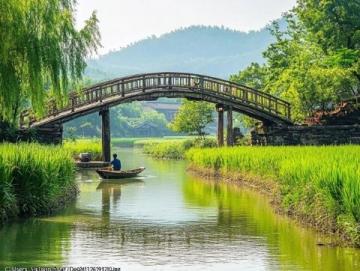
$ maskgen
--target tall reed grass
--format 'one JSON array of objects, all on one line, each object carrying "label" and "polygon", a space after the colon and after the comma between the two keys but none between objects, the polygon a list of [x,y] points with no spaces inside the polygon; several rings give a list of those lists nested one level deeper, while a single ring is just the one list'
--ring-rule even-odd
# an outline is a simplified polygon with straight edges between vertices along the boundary
[{"label": "tall reed grass", "polygon": [[71,190],[76,190],[74,179],[74,164],[70,152],[60,147],[50,146],[42,146],[38,144],[10,144],[6,143],[0,145],[0,221],[16,216],[29,216],[49,213],[58,206],[60,202],[64,203],[66,194]]},{"label": "tall reed grass", "polygon": [[346,232],[349,238],[360,246],[360,146],[349,146],[301,147],[243,147],[212,149],[192,149],[186,153],[187,159],[196,167],[216,170],[225,173],[235,173],[256,175],[268,179],[273,179],[280,185],[281,201],[284,208],[291,213],[295,213],[301,216],[310,218],[322,227],[320,219],[328,222],[327,228],[334,226],[333,230],[341,229]]}]

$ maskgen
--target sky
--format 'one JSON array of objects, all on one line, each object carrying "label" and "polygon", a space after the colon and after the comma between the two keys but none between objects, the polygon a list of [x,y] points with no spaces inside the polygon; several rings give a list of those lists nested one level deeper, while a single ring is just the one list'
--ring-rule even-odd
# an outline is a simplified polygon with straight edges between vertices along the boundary
[{"label": "sky", "polygon": [[76,18],[78,27],[82,27],[83,23],[91,14],[95,9],[98,16],[103,48],[99,48],[99,53],[103,54],[109,51],[118,49],[138,40],[154,35],[158,36],[176,29],[193,25],[201,25],[222,26],[241,31],[258,30],[265,26],[271,21],[280,17],[282,13],[287,11],[295,5],[296,0],[78,0],[77,13]]}]

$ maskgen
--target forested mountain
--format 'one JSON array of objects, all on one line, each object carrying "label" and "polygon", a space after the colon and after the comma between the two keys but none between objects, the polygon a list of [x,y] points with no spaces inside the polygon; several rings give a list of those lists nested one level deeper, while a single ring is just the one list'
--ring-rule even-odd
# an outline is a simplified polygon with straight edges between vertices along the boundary
[{"label": "forested mountain", "polygon": [[253,31],[248,33],[236,31],[221,27],[195,26],[181,29],[157,37],[153,36],[143,40],[139,41],[117,51],[114,51],[95,59],[88,61],[88,67],[85,74],[93,80],[102,80],[132,74],[146,72],[169,71],[182,71],[198,73],[215,76],[227,79],[231,74],[235,73],[249,65],[252,62],[263,62],[262,53],[274,39],[266,28],[259,31]]}]

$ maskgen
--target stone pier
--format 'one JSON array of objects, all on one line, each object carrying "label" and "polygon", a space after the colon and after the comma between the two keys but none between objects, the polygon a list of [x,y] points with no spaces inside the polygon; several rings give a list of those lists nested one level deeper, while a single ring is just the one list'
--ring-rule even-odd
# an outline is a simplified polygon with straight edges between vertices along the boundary
[{"label": "stone pier", "polygon": [[218,113],[218,121],[217,132],[217,136],[218,146],[221,147],[224,145],[224,108],[222,105],[218,105],[217,104],[216,109]]},{"label": "stone pier", "polygon": [[233,127],[233,119],[232,108],[230,105],[227,109],[227,146],[233,146],[234,144]]}]

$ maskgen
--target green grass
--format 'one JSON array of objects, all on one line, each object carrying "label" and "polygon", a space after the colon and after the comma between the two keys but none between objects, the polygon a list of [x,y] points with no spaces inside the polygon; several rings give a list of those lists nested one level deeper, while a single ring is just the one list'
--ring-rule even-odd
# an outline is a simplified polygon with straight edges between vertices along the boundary
[{"label": "green grass", "polygon": [[139,140],[143,140],[145,138],[113,138],[111,139],[111,143],[113,146],[120,147],[134,147],[134,143]]},{"label": "green grass", "polygon": [[143,142],[143,152],[152,156],[152,157],[166,159],[182,159],[185,152],[184,140],[169,140],[165,142],[159,141],[151,141]]},{"label": "green grass", "polygon": [[137,142],[137,144],[142,144],[143,148],[143,152],[151,156],[156,158],[167,159],[183,159],[186,151],[195,146],[200,147],[215,147],[216,143],[215,139],[211,138],[201,139],[193,138],[184,138],[164,140],[149,140],[142,142]]},{"label": "green grass", "polygon": [[31,216],[49,213],[63,202],[67,192],[76,186],[74,182],[74,164],[70,152],[60,147],[48,146],[42,146],[38,144],[9,144],[5,143],[0,145],[0,221],[3,221],[10,217],[23,216]]},{"label": "green grass", "polygon": [[340,230],[354,244],[360,245],[360,146],[328,146],[324,147],[243,147],[212,149],[192,149],[187,152],[186,157],[196,167],[216,170],[225,173],[232,173],[249,174],[274,180],[280,185],[281,202],[286,211],[312,221],[319,227],[325,226],[333,231]]},{"label": "green grass", "polygon": [[80,153],[91,153],[92,155],[92,160],[102,160],[102,150],[101,139],[100,139],[94,138],[96,139],[78,139],[74,141],[70,140],[65,140],[63,144],[64,149],[70,152],[74,158],[77,158]]}]

